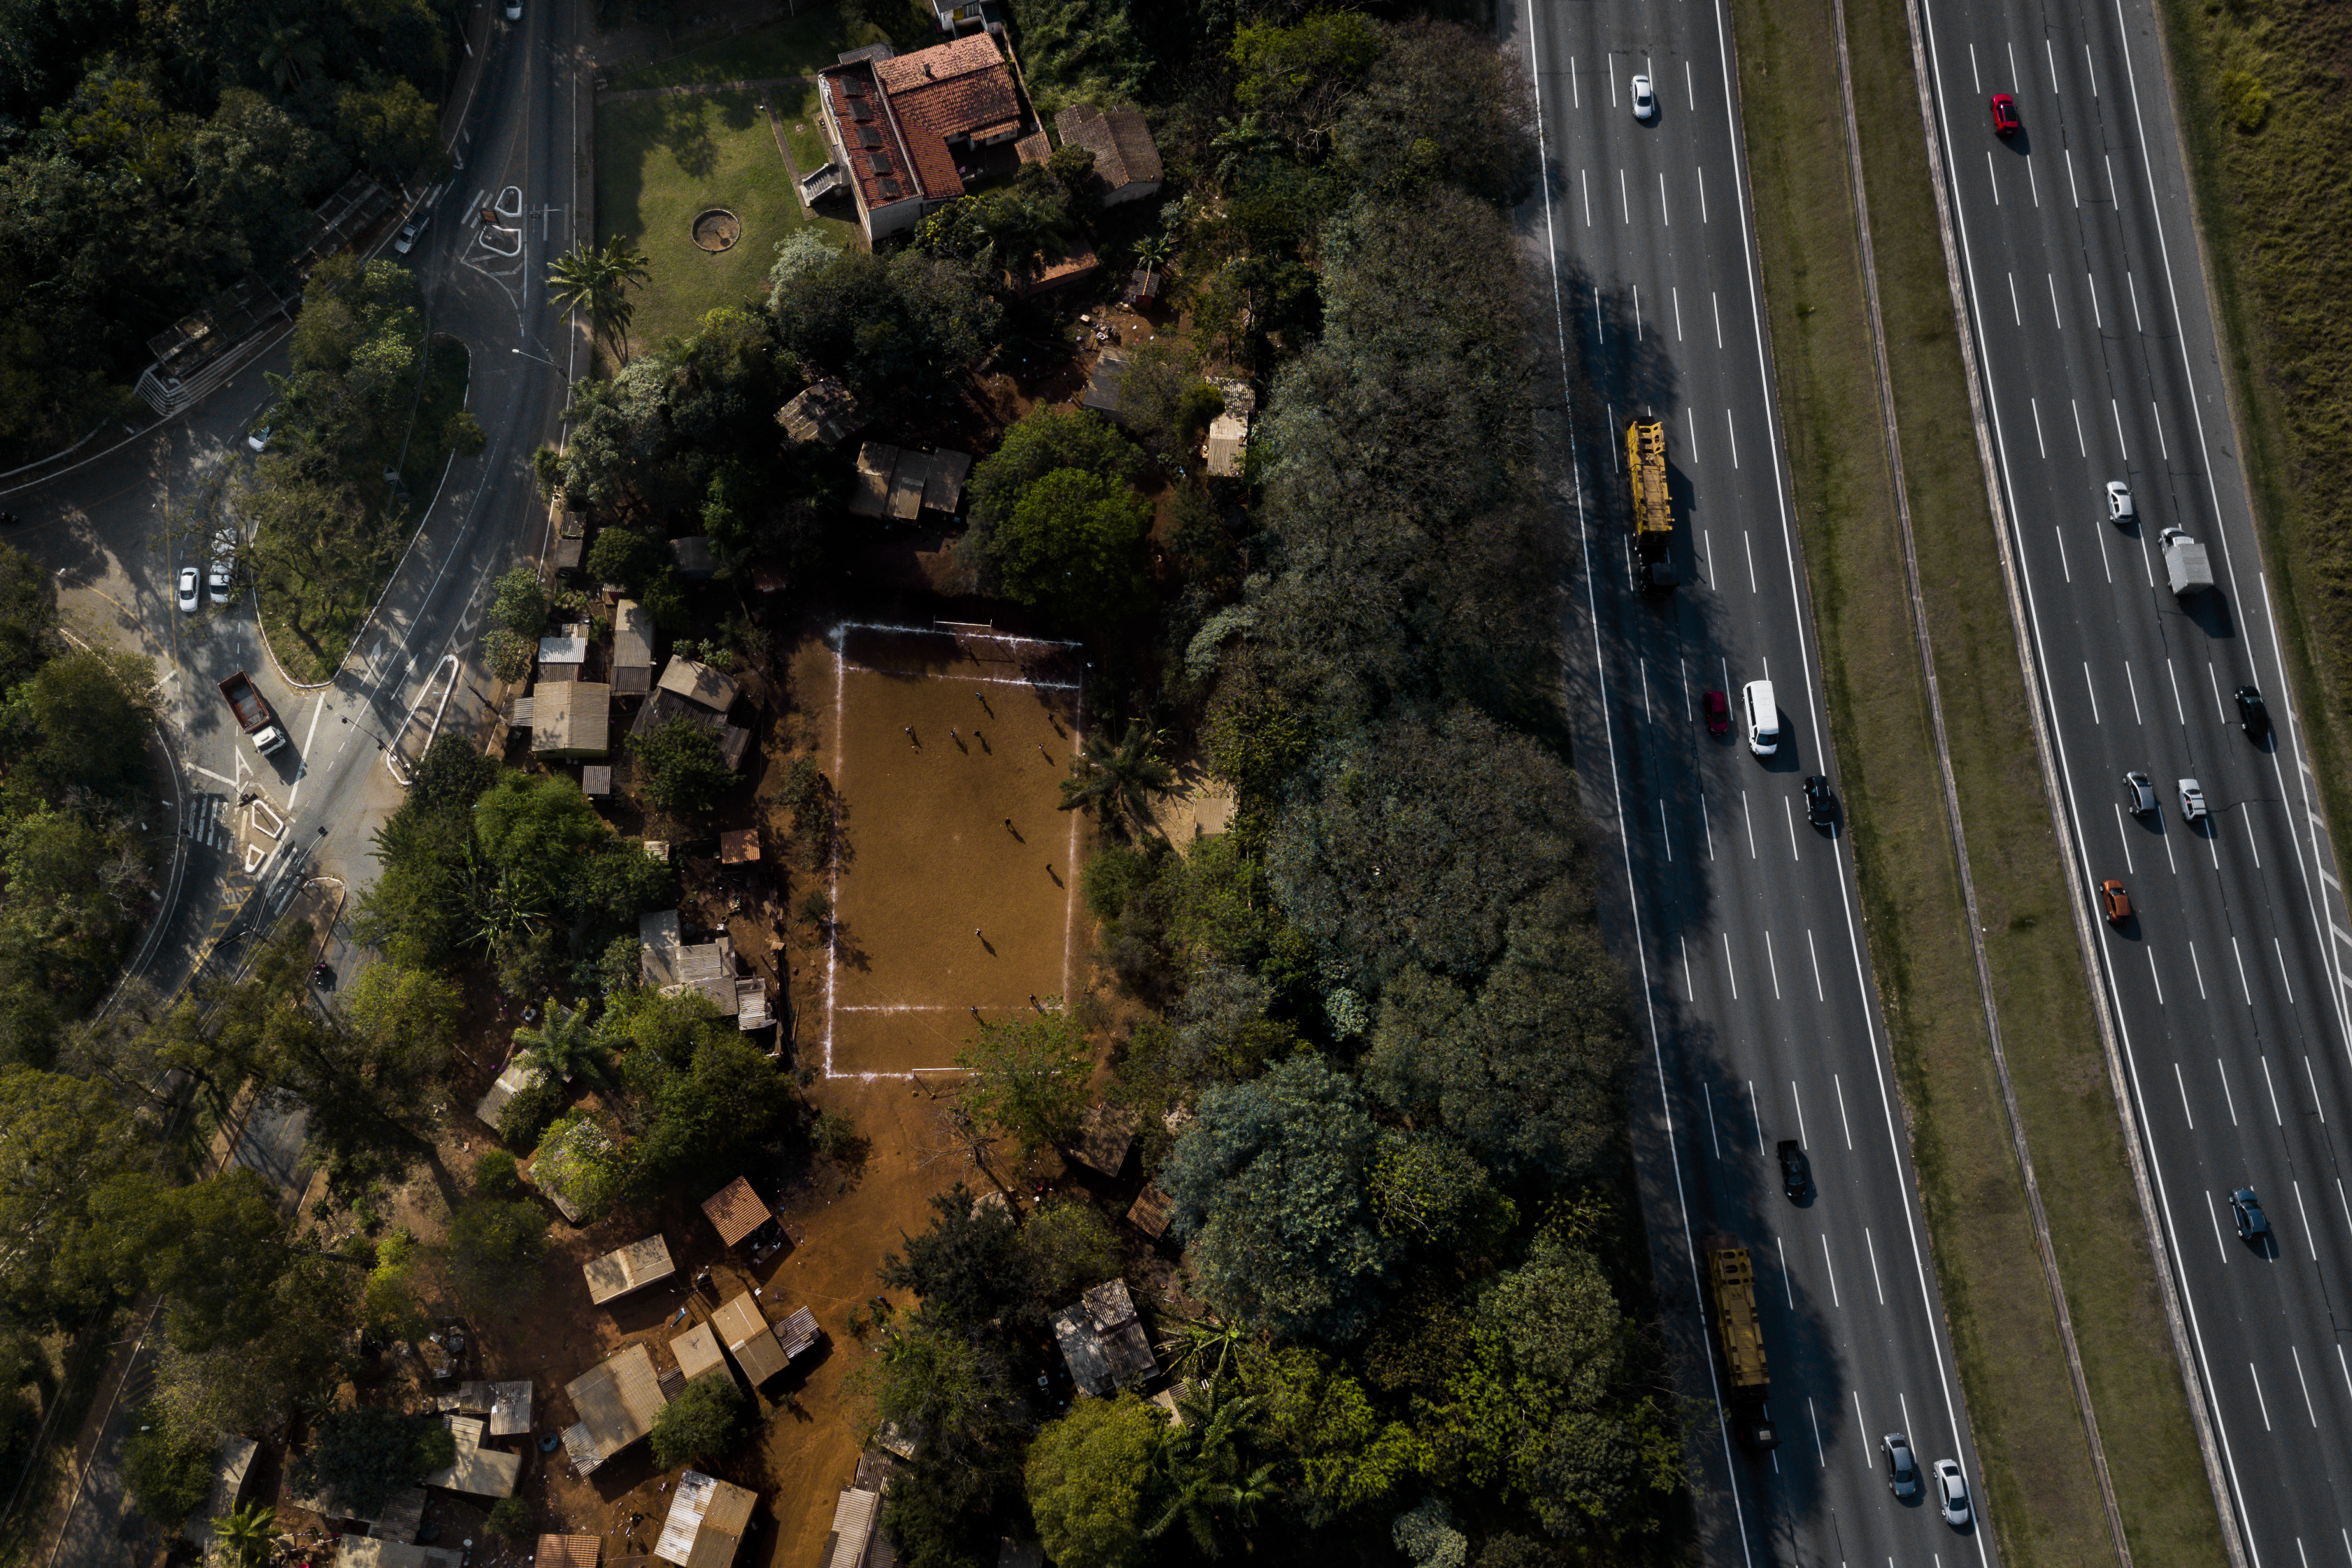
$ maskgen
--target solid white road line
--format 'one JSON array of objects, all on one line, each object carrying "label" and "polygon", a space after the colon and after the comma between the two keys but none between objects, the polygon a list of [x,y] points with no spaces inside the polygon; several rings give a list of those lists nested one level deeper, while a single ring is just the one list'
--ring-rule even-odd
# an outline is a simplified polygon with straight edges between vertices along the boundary
[{"label": "solid white road line", "polygon": [[1776,1000],[1783,999],[1777,975],[1777,965],[1770,932],[1768,927],[1764,932],[1765,944],[1767,949],[1768,969]]},{"label": "solid white road line", "polygon": [[1751,1121],[1755,1131],[1758,1152],[1760,1157],[1765,1153],[1763,1132],[1753,1082],[1751,1079],[1746,1082],[1751,1108]]},{"label": "solid white road line", "polygon": [[2261,1386],[2258,1373],[2251,1360],[2248,1364],[2250,1378],[2253,1384],[2266,1433],[2273,1430],[2267,1410],[2267,1404]]},{"label": "solid white road line", "polygon": [[1660,209],[1663,226],[1671,227],[1671,214],[1668,200],[1664,172],[1661,170],[1658,176],[1661,195],[1661,205]]},{"label": "solid white road line", "polygon": [[2307,1083],[2311,1092],[2315,1108],[2324,1127],[2326,1121],[2324,1104],[2320,1100],[2315,1082],[2315,1074],[2313,1069],[2309,1055],[2305,1053],[2303,1058],[2306,1069]]},{"label": "solid white road line", "polygon": [[2054,287],[2054,273],[2046,272],[2045,276],[2053,312],[2053,325],[2056,331],[2063,331],[2063,320]]},{"label": "solid white road line", "polygon": [[[2262,1068],[2266,1089],[2273,1108],[2274,1124],[2283,1128],[2283,1113],[2276,1096],[2274,1083],[2268,1068],[2266,1053],[2258,1053],[2258,1061]],[[2251,1000],[2249,992],[2249,1005]]]},{"label": "solid white road line", "polygon": [[2225,1105],[2228,1110],[2233,1128],[2240,1125],[2234,1104],[2234,1097],[2227,1081],[2226,1071],[2218,1055],[2216,1058],[2217,1074],[2221,1079],[2225,1096]]},{"label": "solid white road line", "polygon": [[2309,1390],[2306,1377],[2300,1364],[2299,1350],[2291,1343],[2290,1348],[2311,1426],[2315,1430],[2317,1426],[2315,1409]]},{"label": "solid white road line", "polygon": [[2145,725],[2137,697],[2136,682],[2129,661],[2126,660],[2124,665],[2130,699],[2135,717],[2135,723]]},{"label": "solid white road line", "polygon": [[1847,1149],[1851,1152],[1854,1147],[1851,1127],[1843,1096],[1841,1076],[1833,1072],[1832,1076],[1833,1090],[1839,1107],[1842,1125]]},{"label": "solid white road line", "polygon": [[1874,1239],[1869,1227],[1864,1226],[1866,1248],[1871,1266],[1874,1289],[1879,1303],[1883,1308],[1885,1304],[1883,1283],[1875,1257]]},{"label": "solid white road line", "polygon": [[2070,398],[2070,407],[2077,435],[2078,444],[2078,454],[2087,458],[2087,449],[2084,428],[2080,420],[2079,406],[2079,399]]},{"label": "solid white road line", "polygon": [[2061,557],[2062,572],[2065,582],[2071,584],[2071,565],[2065,548],[2063,529],[2053,525],[2053,535],[2056,540],[2058,552]]},{"label": "solid white road line", "polygon": [[2307,1210],[2301,1194],[2299,1179],[2290,1181],[2295,1196],[2299,1217],[2305,1233],[2307,1248],[2312,1261],[2317,1261],[2315,1238],[2308,1219]]},{"label": "solid white road line", "polygon": [[1842,1301],[1836,1280],[1833,1258],[1831,1255],[1826,1234],[1822,1232],[1821,1238],[1829,1281],[1832,1289],[1833,1308],[1842,1310]]},{"label": "solid white road line", "polygon": [[[2198,959],[2193,940],[2188,944],[2192,962],[2192,971],[2200,991],[2200,1000],[2210,1000],[2201,974],[2201,963]],[[2233,1125],[2235,1124],[2233,1106],[2231,1110]]]},{"label": "solid white road line", "polygon": [[2111,396],[2111,410],[2113,414],[2118,440],[2119,454],[2127,464],[2128,460],[2127,447],[2120,422],[2119,404]]},{"label": "solid white road line", "polygon": [[2186,1094],[2185,1080],[2179,1064],[2176,1060],[2175,1065],[2176,1078],[2183,1106],[2185,1119],[2190,1131],[2194,1131],[2193,1113],[2190,1109]]},{"label": "solid white road line", "polygon": [[2095,690],[2086,659],[2083,665],[2095,725],[2102,723],[2098,711]]},{"label": "solid white road line", "polygon": [[2014,324],[2021,328],[2021,304],[2016,289],[2013,271],[2010,271],[2007,275],[2009,289],[2011,295],[2013,320]]},{"label": "solid white road line", "polygon": [[2158,969],[2151,946],[2147,951],[2151,971],[2151,980],[2156,988],[2158,1004],[2160,1007],[2164,1003]]},{"label": "solid white road line", "polygon": [[2112,807],[2115,811],[2119,840],[2126,863],[2126,875],[2136,875],[2136,867],[2133,860],[2128,831],[2119,804]]},{"label": "solid white road line", "polygon": [[2286,987],[2290,1005],[2294,1005],[2294,998],[2291,977],[2288,973],[2280,939],[2274,936],[2273,941],[2274,950],[2282,969],[2283,982]]},{"label": "solid white road line", "polygon": [[[1825,1001],[1825,992],[1822,985],[1817,951],[1811,928],[1807,929],[1808,948],[1816,984],[1817,1001]],[[1843,1102],[1841,1098],[1841,1110],[1843,1115]],[[1851,1146],[1851,1138],[1849,1132],[1849,1146]]]},{"label": "solid white road line", "polygon": [[1792,860],[1801,860],[1801,857],[1793,829],[1793,812],[1791,801],[1784,795],[1784,817],[1791,847]]},{"label": "solid white road line", "polygon": [[1737,1002],[1738,998],[1736,973],[1736,969],[1733,963],[1728,935],[1727,931],[1722,934],[1726,956],[1727,976],[1731,986],[1733,1001]]}]

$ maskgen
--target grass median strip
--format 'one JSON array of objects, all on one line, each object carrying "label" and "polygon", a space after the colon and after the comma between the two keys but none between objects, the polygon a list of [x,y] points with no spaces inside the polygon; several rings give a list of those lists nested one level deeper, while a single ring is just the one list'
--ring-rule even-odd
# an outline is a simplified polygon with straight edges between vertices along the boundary
[{"label": "grass median strip", "polygon": [[[1876,973],[1887,1016],[1942,1288],[1981,1458],[1988,1517],[2012,1564],[2113,1560],[2114,1552],[1994,1076],[1916,652],[1855,237],[1830,0],[1738,0],[1735,9],[1748,144],[1781,405]],[[2136,1206],[2038,764],[1975,442],[1927,167],[1907,31],[1900,0],[1856,0],[1847,16],[1883,312],[1926,610],[1997,1004],[2072,1318],[2136,1561],[2219,1561],[2220,1540]]]}]

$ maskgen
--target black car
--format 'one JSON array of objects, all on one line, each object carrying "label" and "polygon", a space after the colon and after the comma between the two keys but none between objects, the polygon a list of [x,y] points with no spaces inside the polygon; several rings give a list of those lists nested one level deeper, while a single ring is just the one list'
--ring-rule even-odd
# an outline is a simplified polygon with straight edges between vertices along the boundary
[{"label": "black car", "polygon": [[2270,1225],[2260,1205],[2254,1189],[2248,1185],[2231,1193],[2230,1199],[2237,1231],[2242,1239],[2260,1245],[2269,1233]]},{"label": "black car", "polygon": [[2234,700],[2240,715],[2242,731],[2249,737],[2259,742],[2270,732],[2270,721],[2264,700],[2257,688],[2248,685],[2238,688],[2234,693]]},{"label": "black car", "polygon": [[1795,1140],[1782,1140],[1778,1142],[1777,1152],[1785,1194],[1791,1202],[1803,1202],[1810,1187],[1809,1163],[1801,1144]]},{"label": "black car", "polygon": [[1835,813],[1835,805],[1829,780],[1823,775],[1812,775],[1806,778],[1803,784],[1809,820],[1813,826],[1826,827],[1833,823]]}]

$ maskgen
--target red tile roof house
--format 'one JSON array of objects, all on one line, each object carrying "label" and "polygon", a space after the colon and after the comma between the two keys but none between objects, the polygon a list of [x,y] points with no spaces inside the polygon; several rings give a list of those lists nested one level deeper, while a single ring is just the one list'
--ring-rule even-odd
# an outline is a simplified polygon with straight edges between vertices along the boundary
[{"label": "red tile roof house", "polygon": [[849,59],[820,72],[825,126],[838,165],[845,171],[868,243],[912,229],[924,215],[966,194],[958,165],[960,152],[1013,141],[1021,130],[1022,111],[1015,83],[993,37],[982,31],[899,57]]}]

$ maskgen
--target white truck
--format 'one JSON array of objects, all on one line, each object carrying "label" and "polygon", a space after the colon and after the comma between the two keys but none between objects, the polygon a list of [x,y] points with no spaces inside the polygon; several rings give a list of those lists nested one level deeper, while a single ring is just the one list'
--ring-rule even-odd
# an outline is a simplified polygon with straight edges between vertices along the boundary
[{"label": "white truck", "polygon": [[2178,527],[2164,529],[2160,535],[2160,543],[2172,593],[2184,599],[2191,594],[2214,586],[2214,580],[2206,547]]}]

